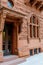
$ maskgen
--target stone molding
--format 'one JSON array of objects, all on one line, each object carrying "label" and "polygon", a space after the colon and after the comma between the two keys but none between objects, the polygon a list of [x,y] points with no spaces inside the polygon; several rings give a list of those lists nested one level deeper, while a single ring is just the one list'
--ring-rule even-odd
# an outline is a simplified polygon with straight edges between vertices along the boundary
[{"label": "stone molding", "polygon": [[6,16],[6,12],[4,10],[1,15],[1,19],[0,26],[0,31],[3,31],[4,27],[5,20]]}]

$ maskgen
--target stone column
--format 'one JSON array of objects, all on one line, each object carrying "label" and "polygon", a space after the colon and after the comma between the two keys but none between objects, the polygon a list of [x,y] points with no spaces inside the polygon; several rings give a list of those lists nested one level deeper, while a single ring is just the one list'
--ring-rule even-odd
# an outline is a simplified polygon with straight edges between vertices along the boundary
[{"label": "stone column", "polygon": [[14,23],[13,32],[13,38],[12,49],[12,54],[17,54],[18,53],[17,48],[17,28],[18,30],[17,25],[18,24]]},{"label": "stone column", "polygon": [[28,37],[27,42],[29,45],[30,37],[30,16],[28,16],[27,19],[27,33],[28,31],[27,35]]},{"label": "stone column", "polygon": [[3,40],[2,33],[4,28],[4,24],[6,16],[4,12],[0,15],[0,62],[3,61],[3,49],[2,51],[3,44]]},{"label": "stone column", "polygon": [[19,57],[29,55],[28,42],[29,42],[28,35],[28,21],[26,17],[22,18],[22,20],[21,31],[19,35],[18,36],[18,47]]}]

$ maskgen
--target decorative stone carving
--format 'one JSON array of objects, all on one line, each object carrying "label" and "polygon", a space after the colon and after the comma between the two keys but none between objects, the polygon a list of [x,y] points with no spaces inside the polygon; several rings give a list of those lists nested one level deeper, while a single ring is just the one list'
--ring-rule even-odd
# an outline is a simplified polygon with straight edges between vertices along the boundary
[{"label": "decorative stone carving", "polygon": [[0,22],[0,31],[3,31],[4,27],[5,20],[6,16],[6,12],[3,11],[1,15]]}]

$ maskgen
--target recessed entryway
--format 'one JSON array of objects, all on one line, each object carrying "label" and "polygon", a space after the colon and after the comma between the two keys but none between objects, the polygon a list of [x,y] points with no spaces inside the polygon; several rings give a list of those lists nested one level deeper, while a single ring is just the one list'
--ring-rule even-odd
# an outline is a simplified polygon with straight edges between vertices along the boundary
[{"label": "recessed entryway", "polygon": [[[5,22],[3,33],[3,50],[4,54],[3,52],[4,56],[9,55],[11,55],[16,54],[12,52],[15,51],[15,48],[12,47],[14,47],[14,43],[15,43],[17,47],[17,44],[15,38],[17,39],[17,35],[14,36],[13,33],[14,35],[14,31],[17,31],[16,30],[14,26],[14,23],[12,22]],[[15,42],[12,41],[15,40]],[[17,32],[15,32],[15,33],[16,33]],[[14,38],[14,39],[13,40],[13,38]]]}]

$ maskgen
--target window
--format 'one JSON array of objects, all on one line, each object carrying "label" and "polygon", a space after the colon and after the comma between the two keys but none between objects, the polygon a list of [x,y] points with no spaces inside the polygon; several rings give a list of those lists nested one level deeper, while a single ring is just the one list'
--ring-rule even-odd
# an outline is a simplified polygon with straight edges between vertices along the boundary
[{"label": "window", "polygon": [[34,51],[34,54],[40,53],[41,52],[41,48],[33,48],[35,49],[30,49],[30,56],[34,55],[33,54]]},{"label": "window", "polygon": [[32,17],[31,15],[30,22],[30,37],[33,38],[38,38],[39,36],[39,26],[38,22],[39,24],[38,19],[37,17],[33,15]]},{"label": "window", "polygon": [[35,23],[35,21],[36,17],[34,16],[33,15],[30,19],[30,23],[36,24]]},{"label": "window", "polygon": [[21,24],[18,26],[19,30],[18,28],[18,33],[21,33]]},{"label": "window", "polygon": [[32,6],[35,1],[36,0],[29,0],[31,5]]},{"label": "window", "polygon": [[38,49],[39,53],[41,52],[41,48]]},{"label": "window", "polygon": [[31,49],[30,51],[30,55],[33,55],[33,50]]},{"label": "window", "polygon": [[34,49],[34,54],[37,54],[37,49]]},{"label": "window", "polygon": [[30,25],[30,37],[32,37],[32,25]]},{"label": "window", "polygon": [[35,26],[33,26],[33,35],[35,38]]},{"label": "window", "polygon": [[7,5],[8,3],[8,7],[12,8],[14,5],[13,1],[12,0],[8,0]]}]

